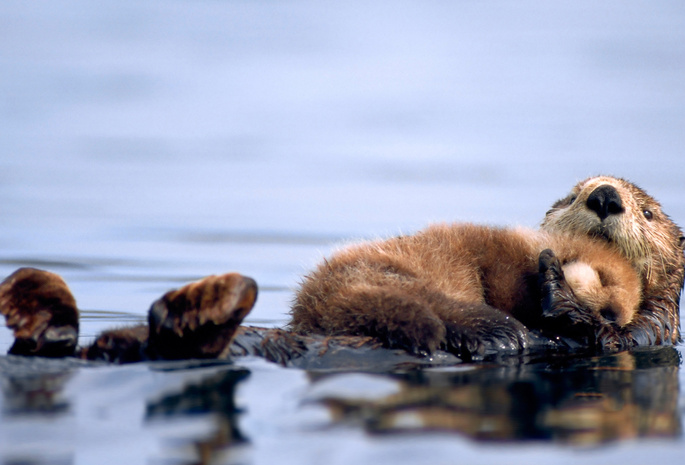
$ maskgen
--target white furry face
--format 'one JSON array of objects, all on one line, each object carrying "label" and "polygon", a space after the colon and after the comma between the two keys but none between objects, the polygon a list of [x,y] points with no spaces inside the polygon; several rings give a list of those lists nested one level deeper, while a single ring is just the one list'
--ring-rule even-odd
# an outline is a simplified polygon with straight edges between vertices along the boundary
[{"label": "white furry face", "polygon": [[571,287],[575,294],[584,296],[593,292],[602,287],[601,281],[597,272],[588,264],[582,262],[574,261],[563,266],[563,270],[566,281]]}]

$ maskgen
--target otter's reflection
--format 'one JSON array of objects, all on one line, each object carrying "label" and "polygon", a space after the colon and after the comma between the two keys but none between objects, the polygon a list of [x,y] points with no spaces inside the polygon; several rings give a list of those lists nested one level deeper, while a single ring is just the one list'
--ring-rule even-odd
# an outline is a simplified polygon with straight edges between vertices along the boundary
[{"label": "otter's reflection", "polygon": [[[679,353],[669,346],[586,358],[568,356],[547,358],[522,364],[489,366],[481,365],[461,366],[454,369],[417,370],[391,376],[398,382],[396,391],[373,399],[364,396],[336,395],[329,392],[317,400],[328,406],[336,422],[357,422],[371,433],[394,433],[439,430],[457,432],[479,440],[546,440],[579,444],[596,444],[637,437],[675,437],[681,435],[681,419],[677,408],[679,389],[678,379]],[[336,378],[312,374],[313,379],[324,378],[329,385]]]},{"label": "otter's reflection", "polygon": [[212,433],[200,439],[189,440],[189,444],[178,444],[184,447],[190,445],[196,457],[188,463],[210,464],[214,463],[219,455],[234,446],[248,442],[246,437],[241,432],[238,425],[238,417],[241,412],[235,405],[235,391],[237,384],[249,376],[249,371],[242,368],[233,368],[228,370],[215,373],[197,383],[188,385],[180,392],[168,395],[156,401],[147,404],[146,411],[146,420],[165,419],[173,417],[185,417],[192,415],[213,414],[215,423]]},{"label": "otter's reflection", "polygon": [[64,392],[64,388],[75,372],[77,364],[58,359],[29,358],[9,355],[0,357],[0,384],[2,388],[2,405],[0,437],[4,436],[3,447],[0,447],[0,464],[11,464],[43,465],[48,464],[64,465],[74,463],[74,454],[68,445],[56,449],[48,448],[42,449],[26,446],[26,438],[20,433],[25,430],[27,424],[37,425],[29,431],[34,440],[50,441],[50,423],[58,424],[71,414],[71,404]]},{"label": "otter's reflection", "polygon": [[35,414],[61,414],[69,411],[69,403],[63,396],[64,386],[72,376],[73,368],[69,363],[46,359],[32,359],[29,364],[24,357],[7,356],[0,358],[0,378],[4,402],[3,416],[17,416]]}]

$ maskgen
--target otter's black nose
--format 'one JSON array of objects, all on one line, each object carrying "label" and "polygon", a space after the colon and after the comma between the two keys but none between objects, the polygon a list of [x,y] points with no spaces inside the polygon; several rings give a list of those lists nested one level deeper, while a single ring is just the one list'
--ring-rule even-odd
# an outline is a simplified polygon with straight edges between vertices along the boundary
[{"label": "otter's black nose", "polygon": [[603,185],[594,190],[589,196],[586,202],[587,207],[598,215],[602,221],[610,215],[618,214],[624,211],[620,195],[614,187],[607,185]]}]

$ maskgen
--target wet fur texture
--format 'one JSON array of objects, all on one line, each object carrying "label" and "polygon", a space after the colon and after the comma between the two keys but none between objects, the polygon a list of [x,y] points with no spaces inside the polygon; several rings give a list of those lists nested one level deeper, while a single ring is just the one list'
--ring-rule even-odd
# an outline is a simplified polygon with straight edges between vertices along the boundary
[{"label": "wet fur texture", "polygon": [[647,345],[674,344],[680,340],[679,320],[679,302],[685,274],[684,241],[682,230],[663,212],[660,204],[639,187],[623,179],[602,176],[587,179],[577,184],[566,197],[556,202],[547,213],[541,227],[544,231],[573,233],[599,238],[606,241],[621,254],[629,260],[640,276],[643,289],[643,302],[639,310],[624,332],[624,337],[629,345]]},{"label": "wet fur texture", "polygon": [[32,268],[20,268],[0,284],[0,313],[6,316],[8,327],[14,330],[15,342],[9,353],[19,355],[31,355],[57,357],[76,355],[84,359],[123,363],[152,359],[185,359],[218,358],[226,355],[242,321],[254,306],[257,296],[257,285],[253,279],[236,273],[209,276],[167,293],[153,303],[148,313],[148,324],[103,331],[92,344],[77,351],[78,329],[78,312],[75,301],[66,283],[56,274]]},{"label": "wet fur texture", "polygon": [[[543,231],[501,229],[470,225],[438,225],[417,234],[353,246],[336,254],[305,278],[292,310],[291,332],[275,329],[238,327],[255,302],[258,288],[253,280],[235,273],[209,277],[166,294],[150,308],[148,324],[105,332],[79,354],[83,358],[123,362],[146,359],[211,358],[227,356],[231,342],[238,337],[237,351],[285,361],[306,351],[312,341],[325,349],[334,338],[348,348],[374,341],[416,352],[428,352],[442,347],[467,359],[475,352],[526,348],[536,328],[551,337],[569,337],[581,345],[614,348],[639,345],[672,344],[679,340],[679,302],[684,276],[683,236],[681,230],[662,212],[659,204],[636,186],[624,180],[608,177],[589,178],[575,186],[569,195],[554,204],[542,224]],[[25,355],[58,356],[74,355],[78,334],[78,309],[66,283],[54,273],[23,267],[0,283],[0,309],[16,339],[9,353]]]},{"label": "wet fur texture", "polygon": [[[423,352],[445,349],[467,358],[484,350],[517,350],[528,346],[529,327],[581,337],[585,344],[595,344],[595,328],[602,326],[616,328],[631,321],[640,303],[640,283],[634,270],[626,260],[604,242],[583,236],[556,234],[524,229],[513,230],[466,224],[432,226],[414,235],[361,244],[344,249],[323,262],[316,270],[304,279],[293,306],[290,327],[294,332],[333,335],[363,335],[378,338],[388,347]],[[563,279],[563,267],[582,262],[593,271],[589,279],[580,272],[576,293]],[[557,312],[562,307],[587,315],[587,319],[569,319],[569,311]],[[584,326],[582,331],[566,331],[572,325]],[[541,263],[541,254],[544,250],[550,257]]]},{"label": "wet fur texture", "polygon": [[79,328],[79,315],[74,298],[64,280],[56,274],[32,268],[20,268],[5,279],[0,285],[0,314],[5,316],[8,328],[13,329],[15,341],[8,353],[18,355],[32,355],[52,357],[59,357],[72,354],[76,347]]}]

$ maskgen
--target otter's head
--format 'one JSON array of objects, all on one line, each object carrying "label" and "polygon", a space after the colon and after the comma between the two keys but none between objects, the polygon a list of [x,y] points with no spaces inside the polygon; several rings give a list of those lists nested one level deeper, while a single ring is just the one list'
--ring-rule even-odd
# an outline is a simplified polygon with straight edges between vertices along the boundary
[{"label": "otter's head", "polygon": [[541,225],[542,229],[550,232],[577,233],[603,239],[614,245],[633,265],[640,273],[645,282],[649,284],[654,267],[661,267],[660,275],[674,267],[683,269],[683,233],[662,210],[660,204],[643,190],[626,180],[607,176],[600,176],[586,179],[577,184],[566,197],[556,202],[547,213]]}]

